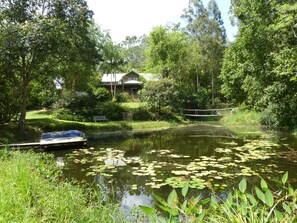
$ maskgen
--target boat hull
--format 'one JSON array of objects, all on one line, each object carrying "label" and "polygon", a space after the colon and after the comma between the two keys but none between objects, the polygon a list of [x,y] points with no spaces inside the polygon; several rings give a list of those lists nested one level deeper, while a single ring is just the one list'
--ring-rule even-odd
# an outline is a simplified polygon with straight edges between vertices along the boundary
[{"label": "boat hull", "polygon": [[85,146],[87,142],[87,138],[86,138],[84,133],[80,131],[76,130],[68,130],[70,131],[54,132],[46,133],[42,134],[40,142],[40,147],[48,149],[48,148],[55,149],[59,148],[60,149],[74,147],[83,147]]}]

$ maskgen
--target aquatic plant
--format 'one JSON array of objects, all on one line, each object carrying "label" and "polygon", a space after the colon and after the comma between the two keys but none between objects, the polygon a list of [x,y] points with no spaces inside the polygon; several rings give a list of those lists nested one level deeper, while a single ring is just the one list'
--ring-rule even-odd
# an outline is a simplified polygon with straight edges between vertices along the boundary
[{"label": "aquatic plant", "polygon": [[[247,180],[244,177],[240,182],[237,189],[230,191],[227,197],[223,199],[213,194],[210,198],[203,198],[201,194],[196,197],[188,197],[189,183],[186,183],[182,189],[182,198],[179,198],[175,189],[171,192],[166,200],[156,195],[154,195],[157,202],[158,210],[154,208],[145,206],[140,206],[140,209],[147,214],[148,218],[151,222],[227,222],[247,222],[251,223],[266,222],[295,222],[297,219],[297,190],[295,190],[287,183],[288,177],[288,172],[286,172],[279,181],[279,189],[275,191],[269,190],[268,183],[262,178],[260,182],[260,187],[256,187],[250,192],[248,192]],[[164,218],[159,211],[160,210],[168,216]]]}]

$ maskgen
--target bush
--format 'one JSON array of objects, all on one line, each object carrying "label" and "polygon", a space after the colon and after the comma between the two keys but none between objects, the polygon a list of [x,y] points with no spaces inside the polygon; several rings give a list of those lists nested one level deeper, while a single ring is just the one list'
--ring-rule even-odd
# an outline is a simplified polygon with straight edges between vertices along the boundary
[{"label": "bush", "polygon": [[95,106],[96,102],[96,101],[93,95],[90,95],[86,96],[78,96],[74,97],[66,107],[72,110],[80,110],[82,108],[90,108]]},{"label": "bush", "polygon": [[110,120],[116,121],[121,120],[123,120],[125,111],[125,109],[118,104],[113,102],[104,102],[106,103],[101,103],[97,105],[94,111],[95,112],[94,115],[104,115]]},{"label": "bush", "polygon": [[111,101],[112,97],[110,91],[103,87],[101,87],[94,90],[94,95],[97,101],[102,102]]},{"label": "bush", "polygon": [[55,118],[63,120],[74,121],[78,121],[83,122],[90,121],[91,119],[90,117],[88,120],[88,118],[80,114],[78,114],[68,109],[61,109],[57,111],[56,111],[54,115]]},{"label": "bush", "polygon": [[133,120],[146,121],[151,120],[153,119],[153,115],[147,108],[141,107],[133,110],[132,118]]},{"label": "bush", "polygon": [[119,102],[128,102],[131,98],[132,97],[128,94],[130,93],[125,92],[121,92],[121,93],[116,94],[116,101]]},{"label": "bush", "polygon": [[182,108],[198,108],[203,109],[209,107],[210,101],[211,101],[208,93],[206,89],[204,88],[200,88],[199,92],[194,92],[190,89],[183,89],[180,91],[179,92],[179,97],[180,103]]}]

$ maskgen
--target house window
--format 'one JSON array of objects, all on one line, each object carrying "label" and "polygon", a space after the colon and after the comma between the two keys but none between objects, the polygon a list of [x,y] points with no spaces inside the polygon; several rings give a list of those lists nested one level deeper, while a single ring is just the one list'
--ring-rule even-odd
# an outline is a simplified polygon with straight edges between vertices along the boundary
[{"label": "house window", "polygon": [[138,78],[136,77],[128,77],[128,81],[130,81],[134,80],[138,81]]}]

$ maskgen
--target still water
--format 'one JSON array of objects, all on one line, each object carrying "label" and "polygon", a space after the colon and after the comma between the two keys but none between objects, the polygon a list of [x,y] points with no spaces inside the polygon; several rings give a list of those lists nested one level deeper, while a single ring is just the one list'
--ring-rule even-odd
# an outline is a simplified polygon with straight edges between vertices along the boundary
[{"label": "still water", "polygon": [[274,179],[279,179],[285,171],[289,172],[290,183],[296,187],[297,183],[297,137],[283,133],[254,130],[246,129],[234,132],[219,125],[211,124],[202,124],[195,126],[168,130],[144,135],[140,135],[125,139],[110,139],[90,141],[87,147],[82,149],[53,151],[54,155],[65,162],[63,169],[65,177],[72,178],[79,181],[96,182],[105,193],[121,203],[122,207],[128,209],[136,205],[154,205],[153,194],[157,194],[165,198],[173,188],[182,188],[185,183],[189,182],[193,194],[201,193],[208,197],[211,192],[224,197],[230,189],[236,187],[243,177],[248,178],[248,185],[258,185],[260,177],[268,181],[271,187],[275,187]]}]

